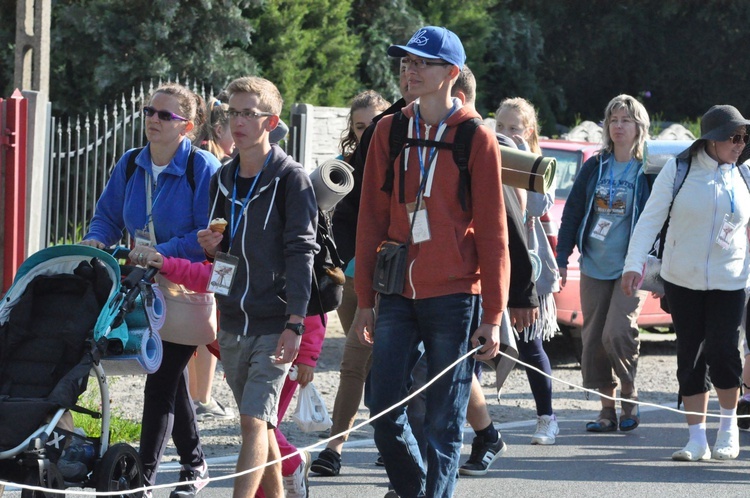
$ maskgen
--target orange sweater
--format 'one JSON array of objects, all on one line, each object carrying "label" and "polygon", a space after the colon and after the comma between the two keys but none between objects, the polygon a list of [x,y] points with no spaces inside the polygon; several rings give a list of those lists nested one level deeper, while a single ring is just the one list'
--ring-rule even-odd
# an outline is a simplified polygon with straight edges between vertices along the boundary
[{"label": "orange sweater", "polygon": [[[501,186],[501,162],[499,148],[495,135],[489,128],[480,125],[474,134],[469,160],[469,170],[471,177],[471,193],[468,211],[462,210],[458,195],[459,173],[451,150],[439,148],[430,195],[423,198],[422,206],[426,207],[431,237],[429,241],[409,245],[407,274],[403,296],[414,300],[459,293],[482,294],[483,323],[498,324],[507,302],[510,274],[505,207]],[[356,247],[355,287],[359,308],[374,307],[375,297],[372,282],[376,259],[376,249],[383,240],[407,241],[411,223],[404,204],[399,203],[400,176],[398,172],[399,157],[393,166],[389,160],[389,134],[393,116],[386,116],[378,122],[367,154],[359,213]],[[415,202],[420,182],[420,170],[416,147],[410,147],[405,180],[405,202]],[[463,107],[456,110],[446,121],[448,127],[441,140],[453,143],[457,124],[479,116],[472,108]],[[392,194],[381,191],[387,168],[395,168]],[[402,110],[407,117],[414,117],[414,103]],[[429,139],[435,139],[437,125],[429,128]],[[426,137],[424,122],[420,120],[420,137]]]}]

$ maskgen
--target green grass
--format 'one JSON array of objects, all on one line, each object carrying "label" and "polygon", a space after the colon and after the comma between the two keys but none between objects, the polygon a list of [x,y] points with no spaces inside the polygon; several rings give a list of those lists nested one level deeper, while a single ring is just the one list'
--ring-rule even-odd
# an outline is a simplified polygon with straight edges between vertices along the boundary
[{"label": "green grass", "polygon": [[[141,430],[141,423],[127,419],[121,416],[121,412],[115,409],[111,409],[110,414],[110,441],[130,443],[139,441]],[[90,378],[87,391],[80,396],[78,402],[79,406],[95,411],[101,411],[101,397],[98,384],[94,378]],[[101,437],[101,419],[95,419],[88,415],[74,412],[72,413],[75,426],[84,430],[87,436],[92,437]],[[111,377],[108,379],[111,387],[114,381]]]}]

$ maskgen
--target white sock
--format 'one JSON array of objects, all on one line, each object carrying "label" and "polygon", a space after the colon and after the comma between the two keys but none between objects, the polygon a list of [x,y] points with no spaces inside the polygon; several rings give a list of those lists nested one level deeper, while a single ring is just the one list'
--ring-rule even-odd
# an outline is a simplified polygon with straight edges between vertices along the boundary
[{"label": "white sock", "polygon": [[689,433],[690,437],[689,442],[693,442],[697,443],[704,448],[708,447],[707,439],[706,434],[706,423],[698,423],[700,424],[689,425]]},{"label": "white sock", "polygon": [[720,406],[720,414],[723,416],[720,419],[719,431],[729,431],[735,427],[737,422],[736,413],[736,408],[727,409]]}]

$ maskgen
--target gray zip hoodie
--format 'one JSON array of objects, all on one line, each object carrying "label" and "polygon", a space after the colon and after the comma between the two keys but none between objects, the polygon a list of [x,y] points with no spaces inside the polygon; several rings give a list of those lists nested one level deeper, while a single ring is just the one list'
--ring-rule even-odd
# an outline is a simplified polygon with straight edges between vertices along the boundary
[{"label": "gray zip hoodie", "polygon": [[[304,169],[275,144],[270,151],[271,157],[260,177],[244,213],[240,213],[243,199],[238,195],[234,202],[234,215],[235,227],[231,226],[234,185],[240,157],[219,169],[212,178],[210,188],[211,209],[209,219],[221,217],[229,222],[219,251],[238,257],[239,263],[229,296],[216,295],[220,314],[220,329],[232,333],[252,336],[282,333],[287,316],[293,314],[305,316],[311,291],[313,257],[320,247],[316,244],[317,206],[311,182]],[[279,209],[281,201],[285,207]]]}]

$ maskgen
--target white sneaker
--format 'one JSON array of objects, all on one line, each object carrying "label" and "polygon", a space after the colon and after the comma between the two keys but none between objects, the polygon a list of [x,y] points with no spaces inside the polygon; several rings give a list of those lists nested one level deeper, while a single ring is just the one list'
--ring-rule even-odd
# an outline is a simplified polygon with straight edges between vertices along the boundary
[{"label": "white sneaker", "polygon": [[283,476],[283,485],[286,498],[306,498],[309,496],[308,477],[309,472],[312,461],[310,453],[304,450],[299,454],[302,460],[300,464],[291,476]]},{"label": "white sneaker", "polygon": [[740,449],[739,442],[739,433],[738,428],[735,426],[728,431],[718,431],[715,445],[711,454],[711,458],[717,460],[730,460],[735,459],[738,457]]},{"label": "white sneaker", "polygon": [[531,439],[531,445],[554,445],[556,436],[559,432],[559,427],[555,415],[547,415],[539,416],[537,420],[536,430]]}]

